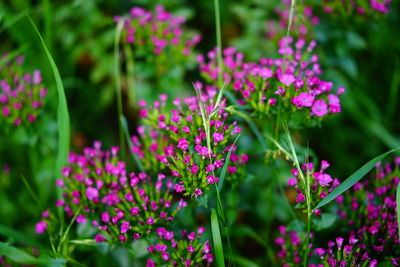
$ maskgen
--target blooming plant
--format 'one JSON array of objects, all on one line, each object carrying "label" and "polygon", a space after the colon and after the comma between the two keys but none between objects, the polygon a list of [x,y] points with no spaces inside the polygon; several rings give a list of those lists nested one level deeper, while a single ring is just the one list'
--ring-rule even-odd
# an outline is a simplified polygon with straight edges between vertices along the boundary
[{"label": "blooming plant", "polygon": [[212,248],[208,241],[202,242],[200,240],[201,235],[205,232],[205,227],[199,227],[196,232],[191,232],[189,233],[185,230],[180,231],[181,239],[176,239],[174,236],[174,232],[170,232],[163,228],[156,229],[158,241],[155,245],[148,246],[147,250],[153,255],[153,259],[148,259],[146,267],[150,267],[158,265],[166,264],[169,266],[210,266],[214,259],[214,257],[211,253]]},{"label": "blooming plant", "polygon": [[40,109],[44,104],[44,100],[48,91],[42,83],[41,70],[36,70],[31,73],[26,73],[23,66],[24,58],[23,56],[19,56],[14,60],[12,60],[0,68],[0,104],[1,112],[0,121],[3,125],[2,127],[9,125],[17,126],[30,124],[35,122],[40,113]]},{"label": "blooming plant", "polygon": [[[174,218],[180,209],[188,205],[182,199],[174,203],[171,192],[173,183],[160,173],[155,181],[144,173],[127,172],[125,162],[118,160],[118,147],[112,147],[110,151],[102,151],[100,142],[95,142],[93,148],[85,148],[83,155],[71,153],[69,157],[69,165],[63,169],[64,179],[57,181],[57,185],[63,189],[62,198],[57,201],[56,206],[61,206],[69,217],[75,216],[78,223],[84,223],[88,221],[101,232],[94,238],[98,242],[106,241],[112,243],[126,242],[138,239],[142,236],[152,232],[156,227],[168,225]],[[46,221],[40,221],[36,227],[36,231],[40,233],[46,229]]]},{"label": "blooming plant", "polygon": [[[338,230],[341,234],[332,240],[328,241],[327,245],[315,247],[312,243],[309,244],[311,261],[319,264],[312,264],[308,266],[378,266],[378,263],[387,263],[396,266],[400,265],[400,256],[398,248],[399,240],[397,220],[397,207],[395,199],[395,193],[399,180],[399,172],[400,158],[396,158],[394,167],[388,163],[384,165],[378,164],[372,179],[356,184],[352,189],[335,200],[339,205],[338,214],[344,224]],[[300,263],[304,254],[305,238],[299,238],[304,233],[288,230],[284,225],[279,228],[280,235],[276,238],[275,242],[280,248],[277,255],[284,266],[292,266]],[[318,182],[323,181],[323,185],[327,181],[333,182],[328,177],[324,178],[319,174]],[[294,184],[293,177],[288,183]],[[320,195],[317,190],[313,195]],[[315,239],[314,244],[320,242]]]},{"label": "blooming plant", "polygon": [[[206,95],[202,98],[190,97],[183,100],[178,98],[173,101],[174,108],[169,113],[166,109],[166,103],[167,99],[165,95],[160,95],[160,101],[155,101],[152,106],[148,106],[143,101],[139,104],[141,108],[140,113],[144,123],[150,127],[150,135],[147,140],[155,136],[162,140],[167,140],[162,148],[160,143],[150,145],[150,150],[155,154],[155,158],[170,170],[170,174],[181,181],[173,186],[177,192],[182,192],[186,196],[195,196],[196,198],[207,190],[209,184],[217,183],[219,179],[215,174],[215,170],[220,169],[224,166],[227,155],[231,150],[230,161],[227,170],[231,179],[240,171],[248,159],[248,155],[235,155],[236,145],[228,142],[233,142],[231,137],[240,133],[241,129],[236,122],[228,123],[229,114],[224,109],[225,103],[221,102],[217,107]],[[146,154],[142,146],[134,146],[132,151],[140,157]],[[207,132],[204,126],[204,116],[213,115]],[[139,130],[142,139],[146,139],[143,125]],[[144,142],[148,144],[152,141],[146,141]]]},{"label": "blooming plant", "polygon": [[216,49],[208,53],[209,63],[202,56],[198,58],[200,65],[199,69],[202,75],[209,83],[216,84],[219,72],[223,75],[226,82],[231,81],[228,89],[237,96],[238,103],[246,106],[249,110],[266,118],[281,118],[279,124],[285,121],[292,127],[297,127],[321,121],[322,117],[332,114],[341,112],[339,95],[344,92],[344,87],[339,87],[334,94],[332,82],[324,81],[319,78],[321,71],[317,55],[311,54],[317,42],[311,41],[308,45],[302,37],[295,42],[292,37],[280,39],[278,52],[285,57],[276,59],[268,58],[263,58],[258,62],[244,63],[243,55],[231,47],[224,50],[223,69],[219,70],[216,59]]},{"label": "blooming plant", "polygon": [[182,26],[185,21],[184,17],[174,15],[166,11],[163,6],[159,5],[152,12],[140,7],[132,7],[128,17],[116,16],[114,20],[118,23],[122,22],[122,42],[131,45],[137,58],[146,57],[153,55],[153,59],[166,65],[172,57],[177,62],[188,62],[188,57],[193,55],[193,48],[200,42],[201,36],[188,33]]},{"label": "blooming plant", "polygon": [[[295,188],[297,195],[295,201],[299,204],[299,208],[306,209],[305,201],[306,202],[307,191],[306,187],[309,185],[311,190],[310,195],[311,198],[310,203],[312,207],[316,206],[320,200],[326,197],[336,187],[340,184],[339,180],[337,178],[333,178],[328,174],[324,171],[331,165],[326,161],[322,159],[319,170],[316,168],[313,163],[304,163],[302,166],[302,173],[301,175],[297,169],[292,169],[291,171],[294,176],[288,180],[287,184],[290,186]],[[315,212],[316,216],[321,214],[321,210],[316,210]]]},{"label": "blooming plant", "polygon": [[342,16],[343,17],[349,17],[354,15],[358,15],[358,17],[376,17],[383,14],[387,14],[389,11],[389,6],[392,0],[361,0],[351,1],[329,0],[325,0],[321,2],[323,10],[328,14],[332,14],[338,17]]}]

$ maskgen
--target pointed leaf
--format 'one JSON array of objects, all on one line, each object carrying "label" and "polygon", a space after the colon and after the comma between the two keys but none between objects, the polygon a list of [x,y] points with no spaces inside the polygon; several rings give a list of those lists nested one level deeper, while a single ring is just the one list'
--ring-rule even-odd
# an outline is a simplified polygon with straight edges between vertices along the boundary
[{"label": "pointed leaf", "polygon": [[212,209],[211,216],[211,224],[213,240],[215,254],[216,258],[217,266],[221,267],[225,267],[222,242],[220,233],[218,217],[216,212],[215,209]]},{"label": "pointed leaf", "polygon": [[350,188],[356,183],[362,179],[370,170],[374,168],[376,164],[390,154],[396,151],[400,148],[396,148],[382,154],[374,158],[368,162],[355,172],[337,187],[326,197],[321,201],[317,205],[314,210],[318,209],[327,204],[343,193]]}]

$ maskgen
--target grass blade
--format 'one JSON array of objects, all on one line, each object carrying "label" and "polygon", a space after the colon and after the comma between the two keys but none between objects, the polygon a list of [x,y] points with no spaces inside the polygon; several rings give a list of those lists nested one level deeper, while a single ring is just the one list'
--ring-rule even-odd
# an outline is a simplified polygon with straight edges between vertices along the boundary
[{"label": "grass blade", "polygon": [[52,266],[56,267],[60,266],[65,266],[65,260],[61,258],[57,259],[52,258],[46,255],[43,255],[38,258],[36,258],[22,250],[8,244],[1,242],[0,243],[0,255],[6,256],[8,258],[12,261],[16,263],[23,264],[38,264],[48,266]]},{"label": "grass blade", "polygon": [[215,17],[216,25],[216,36],[218,52],[217,53],[217,63],[219,71],[218,74],[218,87],[221,88],[222,86],[223,80],[222,72],[223,74],[222,67],[222,39],[221,28],[220,9],[219,0],[214,0]]},{"label": "grass blade", "polygon": [[120,120],[120,124],[125,134],[126,142],[127,140],[131,153],[132,157],[140,171],[143,172],[145,172],[145,170],[143,166],[141,161],[136,154],[132,152],[133,145],[130,136],[127,121],[125,117],[121,115]]},{"label": "grass blade", "polygon": [[224,256],[222,242],[220,233],[218,217],[216,212],[215,209],[212,209],[211,214],[211,224],[213,240],[215,254],[216,258],[217,266],[222,267],[226,266],[225,265],[224,260]]},{"label": "grass blade", "polygon": [[241,136],[239,135],[238,135],[231,147],[227,155],[225,163],[221,171],[220,177],[220,181],[218,183],[218,189],[219,193],[221,191],[224,180],[229,163],[231,154],[234,146],[239,138]]},{"label": "grass blade", "polygon": [[0,224],[0,235],[4,236],[8,238],[11,238],[20,242],[23,243],[40,248],[43,248],[43,245],[42,245],[34,239],[30,238],[26,233],[22,233],[15,230],[7,226],[3,225]]},{"label": "grass blade", "polygon": [[[121,118],[123,115],[122,88],[121,82],[120,65],[120,50],[119,46],[120,40],[121,35],[125,19],[121,18],[117,25],[115,33],[114,46],[114,66],[115,84],[116,94],[117,106],[118,118]],[[119,134],[121,153],[123,156],[124,159],[126,154],[123,127],[120,122],[120,119],[119,122]]]},{"label": "grass blade", "polygon": [[60,74],[53,58],[46,45],[44,40],[41,35],[37,27],[33,21],[30,17],[28,17],[31,24],[39,38],[48,60],[54,76],[56,82],[56,86],[58,95],[58,105],[57,116],[59,136],[58,149],[58,153],[56,161],[55,173],[55,177],[61,176],[61,170],[63,166],[67,163],[68,154],[70,143],[70,122],[67,103],[63,84],[61,78]]},{"label": "grass blade", "polygon": [[258,267],[259,265],[248,259],[237,255],[233,257],[233,261],[237,263],[239,266],[248,267]]},{"label": "grass blade", "polygon": [[398,230],[399,240],[400,242],[400,182],[397,187],[396,199],[397,211]]},{"label": "grass blade", "polygon": [[374,168],[376,164],[390,154],[400,149],[400,148],[396,148],[379,155],[368,162],[355,172],[337,187],[326,197],[321,201],[317,205],[314,210],[318,209],[329,203],[337,197],[353,186],[356,183],[364,177],[370,170]]}]

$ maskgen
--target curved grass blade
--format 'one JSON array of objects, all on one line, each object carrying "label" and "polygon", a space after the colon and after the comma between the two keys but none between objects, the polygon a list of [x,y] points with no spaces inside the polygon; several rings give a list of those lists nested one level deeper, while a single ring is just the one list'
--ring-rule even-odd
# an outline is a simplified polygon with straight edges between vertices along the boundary
[{"label": "curved grass blade", "polygon": [[390,154],[400,149],[400,148],[396,148],[386,152],[376,157],[369,161],[349,177],[337,187],[326,197],[321,201],[317,205],[314,210],[318,209],[327,204],[343,193],[364,177],[370,170],[374,168],[376,164]]},{"label": "curved grass blade", "polygon": [[132,157],[138,167],[141,172],[145,172],[145,170],[142,164],[142,163],[136,154],[132,152],[133,145],[131,140],[128,128],[128,126],[126,118],[122,115],[120,118],[120,124],[125,134],[126,142],[127,140],[131,153]]},{"label": "curved grass blade", "polygon": [[237,255],[233,257],[233,261],[237,263],[239,266],[248,267],[258,267],[259,265],[248,259]]},{"label": "curved grass blade", "polygon": [[70,240],[69,243],[74,244],[88,246],[98,246],[99,242],[98,244],[94,239],[83,239],[81,240]]},{"label": "curved grass blade", "polygon": [[56,82],[56,86],[58,95],[58,105],[57,116],[59,136],[58,149],[58,153],[56,161],[55,173],[55,177],[61,176],[61,170],[63,166],[67,163],[68,154],[70,143],[70,122],[67,103],[63,84],[61,78],[60,74],[53,58],[46,45],[44,40],[41,35],[37,27],[33,21],[29,16],[28,18],[31,24],[39,38],[48,60],[54,76]]},{"label": "curved grass blade", "polygon": [[[116,94],[117,106],[118,118],[121,118],[123,115],[122,88],[121,82],[120,63],[120,47],[119,49],[120,39],[125,19],[121,19],[118,23],[116,28],[114,40],[114,66],[115,84]],[[121,153],[123,157],[124,159],[126,154],[123,127],[120,122],[119,125],[119,134]]]},{"label": "curved grass blade", "polygon": [[211,214],[211,224],[213,240],[215,254],[216,258],[217,266],[222,267],[226,266],[225,265],[224,260],[224,256],[222,242],[220,233],[218,217],[215,209],[212,209]]},{"label": "curved grass blade", "polygon": [[222,188],[223,184],[227,169],[229,164],[230,158],[233,148],[240,136],[241,135],[238,135],[228,152],[225,163],[221,171],[220,177],[220,181],[218,183],[218,191],[220,192]]},{"label": "curved grass blade", "polygon": [[48,266],[60,267],[65,266],[65,260],[61,258],[55,259],[50,257],[46,255],[43,255],[38,258],[36,258],[22,250],[8,244],[1,242],[0,243],[0,255],[6,256],[8,258],[12,261],[16,263],[23,264],[37,264],[41,265]]},{"label": "curved grass blade", "polygon": [[400,182],[397,187],[396,199],[397,211],[398,230],[399,238],[399,242],[400,240]]}]

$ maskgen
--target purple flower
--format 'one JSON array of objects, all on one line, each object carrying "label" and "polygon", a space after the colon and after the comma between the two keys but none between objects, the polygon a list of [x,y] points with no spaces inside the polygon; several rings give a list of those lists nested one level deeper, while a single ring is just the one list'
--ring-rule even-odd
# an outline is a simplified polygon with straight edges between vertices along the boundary
[{"label": "purple flower", "polygon": [[35,227],[35,229],[36,233],[41,234],[45,232],[47,228],[47,225],[45,221],[41,221],[37,223]]},{"label": "purple flower", "polygon": [[174,186],[175,191],[179,193],[184,191],[185,189],[186,188],[182,185],[176,184]]},{"label": "purple flower", "polygon": [[312,109],[311,109],[313,113],[314,114],[319,117],[322,117],[328,113],[328,106],[325,101],[326,100],[316,100],[312,106]]},{"label": "purple flower", "polygon": [[330,186],[330,184],[333,180],[330,175],[323,173],[321,173],[317,172],[313,174],[316,181],[317,180],[321,186]]},{"label": "purple flower", "polygon": [[98,234],[95,236],[95,241],[98,243],[104,242],[105,240],[105,239],[102,235]]},{"label": "purple flower", "polygon": [[298,194],[295,201],[298,203],[303,202],[307,199],[305,197],[304,194],[300,193],[299,193]]},{"label": "purple flower", "polygon": [[212,137],[213,135],[214,142],[218,143],[223,141],[224,139],[224,134],[222,133],[213,133]]},{"label": "purple flower", "polygon": [[120,230],[122,234],[128,232],[128,231],[130,228],[130,223],[126,221],[124,221],[121,226],[121,229]]},{"label": "purple flower", "polygon": [[311,107],[313,104],[315,98],[311,95],[309,93],[303,92],[297,96],[292,99],[292,103],[298,108],[305,107]]},{"label": "purple flower", "polygon": [[92,187],[88,187],[86,191],[86,195],[89,200],[92,201],[96,200],[98,198],[99,192],[98,194],[98,189]]},{"label": "purple flower", "polygon": [[189,144],[188,141],[184,138],[182,138],[178,140],[178,144],[177,147],[180,148],[185,151],[188,149]]},{"label": "purple flower", "polygon": [[279,81],[286,85],[287,86],[291,85],[295,80],[295,77],[291,74],[284,74],[279,77]]},{"label": "purple flower", "polygon": [[198,196],[203,194],[202,190],[197,188],[197,189],[194,190],[194,194],[197,199],[198,197]]}]

